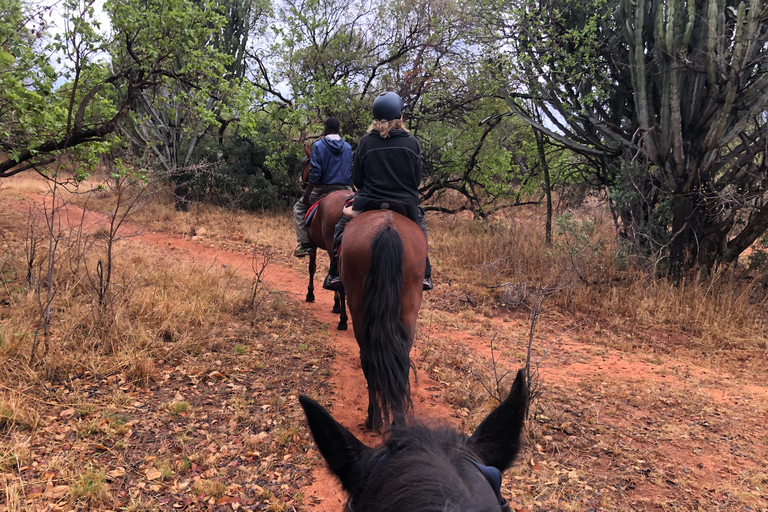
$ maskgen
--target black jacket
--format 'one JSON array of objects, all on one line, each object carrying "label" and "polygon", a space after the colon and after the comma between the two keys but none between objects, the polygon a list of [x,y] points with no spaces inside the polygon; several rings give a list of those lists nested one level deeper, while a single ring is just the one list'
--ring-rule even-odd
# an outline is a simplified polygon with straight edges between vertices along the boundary
[{"label": "black jacket", "polygon": [[370,202],[384,200],[396,201],[404,205],[412,219],[416,214],[419,203],[419,188],[422,176],[420,145],[417,139],[404,130],[400,129],[391,131],[388,138],[382,138],[376,130],[360,138],[353,162],[353,181],[358,190],[354,200],[354,209],[363,211]]}]

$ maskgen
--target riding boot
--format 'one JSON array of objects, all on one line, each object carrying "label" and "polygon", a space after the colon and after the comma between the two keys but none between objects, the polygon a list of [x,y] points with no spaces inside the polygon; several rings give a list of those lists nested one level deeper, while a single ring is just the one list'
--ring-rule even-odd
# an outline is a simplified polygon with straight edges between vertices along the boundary
[{"label": "riding boot", "polygon": [[431,266],[430,261],[428,255],[426,261],[426,266],[425,275],[423,281],[423,290],[427,291],[433,289],[433,284],[431,276]]},{"label": "riding boot", "polygon": [[324,281],[323,288],[325,289],[337,291],[342,287],[338,269],[338,256],[344,229],[347,223],[350,219],[346,215],[342,215],[334,230],[334,241],[332,250],[332,254],[329,272]]},{"label": "riding boot", "polygon": [[323,283],[323,287],[324,289],[336,291],[341,287],[341,281],[339,276],[338,265],[338,258],[334,250],[334,254],[331,259],[330,264],[329,271]]}]

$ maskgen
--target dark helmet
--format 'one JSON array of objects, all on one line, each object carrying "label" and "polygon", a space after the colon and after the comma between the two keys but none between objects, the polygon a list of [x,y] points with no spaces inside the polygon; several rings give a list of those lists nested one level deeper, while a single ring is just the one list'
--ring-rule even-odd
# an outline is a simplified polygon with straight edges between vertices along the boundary
[{"label": "dark helmet", "polygon": [[383,92],[374,100],[372,110],[374,119],[391,121],[400,117],[404,106],[403,102],[399,95],[393,92]]}]

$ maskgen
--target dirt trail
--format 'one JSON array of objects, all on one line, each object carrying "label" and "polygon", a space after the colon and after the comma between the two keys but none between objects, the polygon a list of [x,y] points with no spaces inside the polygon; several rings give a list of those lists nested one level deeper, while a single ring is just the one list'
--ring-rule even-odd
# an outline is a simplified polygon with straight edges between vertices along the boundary
[{"label": "dirt trail", "polygon": [[[334,326],[338,323],[338,315],[332,313],[333,293],[320,289],[315,291],[316,299],[315,303],[305,303],[307,276],[278,264],[271,264],[267,268],[263,277],[266,286],[273,290],[282,292],[288,297],[312,312],[318,321],[329,326],[330,342],[336,353],[332,367],[331,387],[334,396],[332,410],[334,417],[366,443],[373,446],[379,442],[378,436],[365,432],[363,424],[367,409],[367,389],[360,364],[358,346],[353,334],[351,322],[348,331],[337,331]],[[196,241],[184,237],[158,233],[144,233],[136,237],[139,241],[172,250],[176,258],[181,257],[207,264],[231,265],[244,272],[251,272],[252,257],[239,252],[206,247]],[[313,485],[303,491],[306,497],[314,503],[313,510],[319,512],[338,512],[344,504],[342,490],[325,466],[320,464],[315,471]],[[412,396],[416,415],[432,418],[449,418],[451,410],[433,392],[440,388],[439,384],[420,372],[416,381],[412,380]],[[411,356],[418,358],[418,349]]]},{"label": "dirt trail", "polygon": [[[712,369],[667,357],[663,359],[640,351],[629,353],[563,338],[557,343],[541,370],[541,378],[573,399],[590,395],[596,400],[584,414],[597,414],[596,425],[608,416],[626,448],[638,452],[639,464],[652,455],[663,454],[658,466],[685,468],[694,462],[709,476],[686,491],[705,505],[721,499],[717,489],[734,468],[747,468],[759,477],[753,461],[766,460],[763,405],[768,398],[768,387],[754,377],[729,376]],[[380,438],[364,432],[362,425],[366,414],[367,392],[359,361],[358,349],[351,326],[348,331],[335,331],[338,315],[331,314],[333,295],[316,285],[316,303],[305,303],[307,275],[277,263],[268,266],[263,279],[270,289],[281,292],[314,315],[318,321],[329,326],[330,341],[336,353],[332,367],[331,388],[333,392],[332,411],[336,419],[369,445],[378,444]],[[206,265],[217,264],[231,266],[251,276],[252,256],[243,252],[216,248],[183,236],[147,232],[128,225],[126,231],[135,233],[131,243],[142,243],[165,249],[173,258],[185,258]],[[491,357],[487,333],[492,330],[514,336],[526,327],[517,322],[494,319],[492,329],[480,329],[474,334],[457,329],[428,333],[450,347],[463,347],[488,361]],[[455,414],[445,401],[444,387],[432,380],[419,368],[418,381],[413,383],[412,392],[416,415],[455,422]],[[648,475],[649,469],[628,468],[627,473],[638,481],[629,482],[622,496],[635,509],[651,509],[678,493],[668,479],[659,485],[637,474]],[[342,490],[321,463],[313,473],[314,483],[302,491],[313,510],[320,512],[339,512],[344,500]],[[650,413],[660,415],[692,435],[661,429],[658,439],[635,436],[639,424],[648,423]],[[732,444],[724,443],[709,435],[711,418],[717,419],[732,438],[753,447],[752,454],[745,456]],[[715,408],[703,412],[680,410],[674,404],[685,404],[685,396],[708,396],[713,404],[727,406],[723,415]],[[82,218],[90,230],[104,224],[104,217],[69,205],[69,221],[79,223]],[[613,456],[606,450],[594,453],[593,471],[611,474]],[[569,444],[575,437],[568,426],[553,429]],[[418,335],[411,358],[419,362],[423,332]],[[15,200],[5,203],[24,212],[29,208],[24,202]],[[537,465],[531,457],[530,471],[535,474]],[[538,443],[534,455],[545,456]],[[601,446],[600,431],[596,435],[595,447]],[[605,394],[608,387],[623,395]],[[727,417],[728,410],[736,417],[732,420]],[[616,403],[602,402],[607,396]]]}]

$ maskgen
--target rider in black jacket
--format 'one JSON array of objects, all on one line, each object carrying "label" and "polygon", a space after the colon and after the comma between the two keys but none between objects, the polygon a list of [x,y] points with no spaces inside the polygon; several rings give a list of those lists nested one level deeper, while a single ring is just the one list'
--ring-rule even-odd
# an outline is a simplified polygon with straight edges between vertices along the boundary
[{"label": "rider in black jacket", "polygon": [[[352,173],[353,181],[358,190],[355,195],[352,214],[374,208],[383,201],[395,202],[404,206],[408,217],[419,225],[426,235],[423,212],[420,208],[418,191],[422,176],[422,169],[420,147],[418,140],[403,126],[402,117],[403,101],[395,92],[386,92],[377,97],[373,105],[374,120],[367,133],[359,141],[353,162]],[[329,272],[322,286],[327,289],[337,289],[340,285],[337,253],[345,225],[351,217],[343,214],[336,228],[333,255]],[[425,290],[432,290],[431,267],[428,259],[423,285]]]}]

